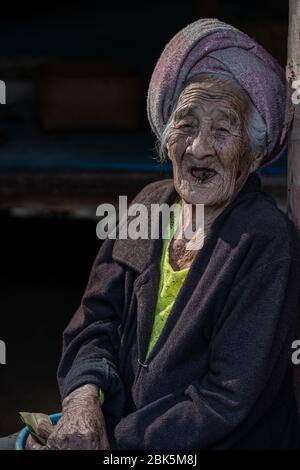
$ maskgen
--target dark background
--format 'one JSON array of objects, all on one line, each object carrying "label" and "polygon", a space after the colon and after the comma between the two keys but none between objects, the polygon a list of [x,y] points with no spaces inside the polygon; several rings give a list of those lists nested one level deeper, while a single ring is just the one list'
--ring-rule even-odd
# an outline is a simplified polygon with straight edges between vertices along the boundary
[{"label": "dark background", "polygon": [[[60,166],[64,156],[60,151],[54,151],[43,166],[32,157],[39,135],[47,135],[40,127],[34,94],[25,96],[19,103],[12,89],[7,89],[9,105],[0,106],[0,210],[1,244],[0,339],[7,343],[7,365],[0,365],[0,437],[22,428],[17,411],[57,412],[60,408],[56,377],[56,370],[60,355],[62,331],[78,306],[86,284],[91,265],[100,245],[96,235],[95,208],[103,201],[114,200],[118,194],[127,194],[131,197],[148,181],[170,175],[170,168],[158,166],[152,171],[146,164],[152,164],[154,141],[148,126],[146,116],[146,91],[154,65],[167,41],[180,29],[200,17],[216,17],[236,26],[253,37],[264,46],[285,66],[287,41],[288,1],[220,1],[214,0],[180,1],[135,3],[46,1],[38,6],[30,2],[19,3],[12,1],[1,4],[0,25],[0,80],[34,82],[37,66],[56,60],[86,60],[115,62],[120,70],[130,68],[139,78],[142,85],[141,118],[135,133],[112,130],[83,132],[83,138],[89,138],[91,155],[98,136],[120,144],[119,166],[106,169],[100,166],[105,159],[111,160],[111,153],[99,154],[88,172],[89,151],[84,152],[76,169],[70,159]],[[265,187],[276,196],[280,205],[285,207],[286,177],[286,159],[282,161],[262,175]],[[20,130],[29,137],[20,161],[16,151]],[[139,161],[135,161],[138,171],[131,166],[131,157],[137,145],[142,151]],[[77,139],[78,132],[68,132],[67,139]],[[41,155],[49,149],[46,142],[39,150]],[[144,138],[138,143],[140,134]]]}]

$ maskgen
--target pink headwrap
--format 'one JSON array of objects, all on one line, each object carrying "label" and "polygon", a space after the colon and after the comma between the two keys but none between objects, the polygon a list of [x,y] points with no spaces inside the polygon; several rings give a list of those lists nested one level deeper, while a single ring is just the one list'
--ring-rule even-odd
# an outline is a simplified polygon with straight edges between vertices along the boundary
[{"label": "pink headwrap", "polygon": [[264,120],[267,128],[267,154],[261,166],[265,166],[278,159],[286,150],[287,142],[286,136],[281,144],[280,141],[283,130],[285,103],[285,74],[278,62],[261,46],[251,38],[234,27],[215,19],[201,19],[190,24],[177,33],[169,42],[164,49],[155,67],[149,86],[147,100],[147,111],[150,124],[157,137],[160,138],[185,81],[193,76],[203,72],[223,73],[235,79],[248,94],[254,105]]}]

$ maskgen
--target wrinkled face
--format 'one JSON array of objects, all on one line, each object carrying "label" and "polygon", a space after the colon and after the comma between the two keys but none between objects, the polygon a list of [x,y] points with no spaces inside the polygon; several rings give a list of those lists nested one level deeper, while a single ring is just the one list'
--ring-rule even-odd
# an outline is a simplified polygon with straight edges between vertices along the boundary
[{"label": "wrinkled face", "polygon": [[173,166],[174,184],[177,191],[184,200],[192,204],[200,203],[209,206],[222,206],[235,196],[245,182],[250,172],[257,168],[250,150],[249,139],[245,129],[245,121],[250,110],[249,102],[246,95],[238,92],[229,85],[195,81],[186,86],[179,97],[175,112],[173,125],[170,130],[167,141],[167,150]]}]

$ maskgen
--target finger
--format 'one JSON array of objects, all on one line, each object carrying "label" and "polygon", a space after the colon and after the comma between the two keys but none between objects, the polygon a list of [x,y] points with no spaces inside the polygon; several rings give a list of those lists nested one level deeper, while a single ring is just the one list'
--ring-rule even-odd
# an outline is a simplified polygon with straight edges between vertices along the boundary
[{"label": "finger", "polygon": [[69,441],[69,437],[65,435],[62,436],[56,433],[53,433],[49,438],[46,444],[49,450],[68,450],[69,446],[68,445]]},{"label": "finger", "polygon": [[56,426],[52,424],[45,420],[43,422],[42,420],[38,427],[38,435],[47,440],[49,436],[53,431],[55,427]]},{"label": "finger", "polygon": [[110,448],[110,444],[106,433],[104,433],[101,435],[100,442],[100,450],[109,450]]},{"label": "finger", "polygon": [[45,450],[46,448],[47,447],[43,446],[37,442],[31,434],[30,434],[27,439],[25,447],[25,450]]}]

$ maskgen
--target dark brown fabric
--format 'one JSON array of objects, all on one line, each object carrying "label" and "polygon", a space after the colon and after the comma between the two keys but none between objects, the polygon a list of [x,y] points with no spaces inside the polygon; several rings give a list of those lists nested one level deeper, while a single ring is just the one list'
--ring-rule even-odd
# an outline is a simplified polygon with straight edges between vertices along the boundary
[{"label": "dark brown fabric", "polygon": [[[145,364],[145,355],[151,331],[159,280],[159,268],[162,240],[105,240],[95,261],[81,305],[64,333],[64,349],[58,372],[58,377],[62,398],[84,383],[95,383],[105,391],[104,412],[113,449],[191,449],[214,448],[300,448],[300,433],[292,385],[291,344],[294,339],[299,312],[300,264],[299,244],[293,225],[277,207],[272,198],[261,190],[259,177],[251,174],[244,187],[213,223],[202,249],[196,256],[163,330]],[[177,194],[170,179],[147,185],[133,202],[153,203],[173,202]]]}]

